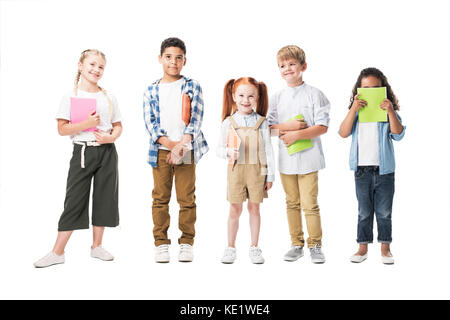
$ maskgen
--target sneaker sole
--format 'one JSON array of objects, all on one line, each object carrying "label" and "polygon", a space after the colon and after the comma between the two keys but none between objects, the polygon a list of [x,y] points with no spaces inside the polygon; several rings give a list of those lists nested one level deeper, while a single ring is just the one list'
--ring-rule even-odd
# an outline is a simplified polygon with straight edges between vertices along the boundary
[{"label": "sneaker sole", "polygon": [[365,261],[366,259],[367,261],[367,257],[360,259],[356,259],[350,258],[350,262],[355,263],[361,263]]},{"label": "sneaker sole", "polygon": [[250,259],[251,263],[256,264],[264,264],[265,262],[265,260],[263,259],[258,261],[254,261]]},{"label": "sneaker sole", "polygon": [[311,259],[312,263],[317,264],[324,264],[325,262],[325,260],[312,260]]},{"label": "sneaker sole", "polygon": [[91,258],[98,259],[102,261],[113,261],[114,259],[115,258],[107,259],[103,259],[99,257],[93,256],[91,256]]},{"label": "sneaker sole", "polygon": [[305,255],[301,255],[299,256],[294,258],[290,258],[284,257],[283,260],[285,261],[292,262],[296,261]]},{"label": "sneaker sole", "polygon": [[180,259],[177,261],[184,263],[193,262],[193,260],[181,259]]},{"label": "sneaker sole", "polygon": [[34,265],[35,268],[45,268],[56,265],[60,264],[64,264],[65,262],[65,261],[63,262],[59,262],[44,266],[38,266]]}]

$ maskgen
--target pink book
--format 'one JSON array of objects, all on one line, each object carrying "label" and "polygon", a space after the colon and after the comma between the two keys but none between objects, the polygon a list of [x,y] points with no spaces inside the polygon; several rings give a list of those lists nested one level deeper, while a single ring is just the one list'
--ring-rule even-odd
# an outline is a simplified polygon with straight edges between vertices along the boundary
[{"label": "pink book", "polygon": [[[70,97],[70,122],[75,124],[86,120],[88,116],[96,111],[96,99],[92,98],[88,98]],[[91,132],[96,131],[96,127],[92,127],[84,130],[83,131],[87,132]]]}]

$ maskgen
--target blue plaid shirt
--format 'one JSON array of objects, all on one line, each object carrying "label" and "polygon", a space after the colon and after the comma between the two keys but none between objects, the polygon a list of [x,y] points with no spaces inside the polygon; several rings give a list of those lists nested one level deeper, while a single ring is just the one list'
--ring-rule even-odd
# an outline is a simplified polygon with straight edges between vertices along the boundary
[{"label": "blue plaid shirt", "polygon": [[[200,159],[209,149],[208,145],[200,128],[203,120],[203,105],[202,90],[198,82],[183,76],[183,82],[181,87],[181,91],[189,96],[191,103],[191,115],[190,122],[186,127],[183,133],[192,135],[192,145],[194,153],[194,162],[197,163]],[[158,151],[161,145],[156,142],[161,136],[167,136],[167,131],[160,127],[159,85],[159,79],[149,86],[144,93],[143,106],[144,119],[146,128],[150,135],[150,145],[148,155],[148,163],[153,167],[157,167]]]}]

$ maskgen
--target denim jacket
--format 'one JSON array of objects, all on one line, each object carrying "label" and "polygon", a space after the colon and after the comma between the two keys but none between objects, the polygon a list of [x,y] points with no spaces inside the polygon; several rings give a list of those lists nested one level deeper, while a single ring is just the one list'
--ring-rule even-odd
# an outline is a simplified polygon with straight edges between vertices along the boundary
[{"label": "denim jacket", "polygon": [[[378,137],[379,159],[379,171],[381,175],[387,174],[395,172],[395,163],[394,150],[392,140],[398,141],[402,139],[405,133],[406,126],[403,126],[403,131],[399,134],[392,134],[390,131],[390,122],[378,122]],[[350,157],[349,162],[351,170],[356,171],[358,164],[358,130],[359,126],[358,117],[358,113],[355,118],[351,134],[352,136],[352,140],[350,152]],[[401,124],[401,117],[396,113],[397,116]]]}]

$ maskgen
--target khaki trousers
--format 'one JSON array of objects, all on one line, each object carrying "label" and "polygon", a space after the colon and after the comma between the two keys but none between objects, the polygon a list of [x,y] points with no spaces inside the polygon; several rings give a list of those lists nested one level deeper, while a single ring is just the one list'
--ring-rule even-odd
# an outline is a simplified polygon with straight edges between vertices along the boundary
[{"label": "khaki trousers", "polygon": [[157,167],[153,169],[154,188],[152,194],[153,199],[152,214],[154,225],[153,231],[155,243],[155,246],[172,243],[168,238],[167,233],[170,224],[169,205],[171,195],[173,179],[175,176],[175,185],[177,201],[180,207],[179,214],[179,228],[182,234],[178,241],[179,244],[188,244],[193,245],[194,242],[195,230],[194,226],[196,219],[195,186],[195,165],[193,162],[188,164],[173,165],[166,163],[166,158],[169,151],[163,150],[158,150],[158,156]]},{"label": "khaki trousers", "polygon": [[301,211],[303,210],[305,217],[309,237],[307,240],[308,249],[316,245],[321,246],[322,234],[320,212],[317,200],[318,192],[318,171],[307,174],[287,175],[280,173],[282,183],[286,196],[287,215],[292,245],[304,247],[304,235],[302,225],[302,220]]}]

